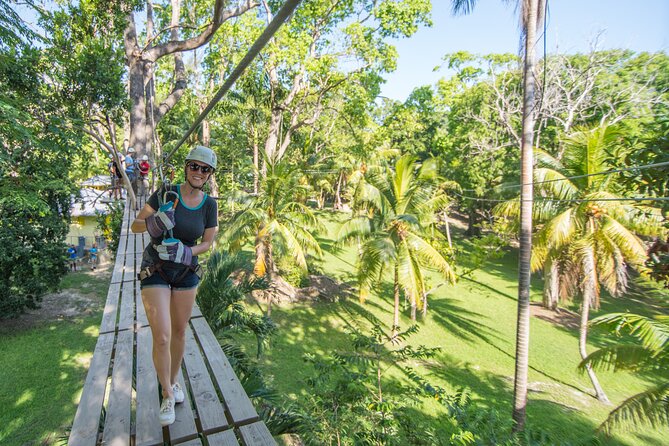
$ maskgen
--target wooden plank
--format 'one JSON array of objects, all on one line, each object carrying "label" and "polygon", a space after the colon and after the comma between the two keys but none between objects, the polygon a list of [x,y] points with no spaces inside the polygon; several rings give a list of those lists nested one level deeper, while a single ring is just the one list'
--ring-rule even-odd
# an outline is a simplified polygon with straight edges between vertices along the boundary
[{"label": "wooden plank", "polygon": [[175,406],[176,421],[169,427],[170,435],[171,442],[179,442],[195,438],[198,436],[198,432],[193,413],[190,397],[187,391],[181,371],[180,371],[177,378],[185,394],[185,399],[183,403],[177,404]]},{"label": "wooden plank", "polygon": [[127,237],[122,235],[119,239],[119,244],[117,249],[115,263],[112,275],[111,283],[121,282],[123,277],[123,268],[125,261],[125,254],[124,256],[127,241]]},{"label": "wooden plank", "polygon": [[240,435],[244,446],[276,446],[277,444],[266,426],[263,422],[257,422],[252,424],[239,427]]},{"label": "wooden plank", "polygon": [[202,315],[201,310],[200,310],[198,305],[195,303],[193,306],[191,316],[191,318],[202,317]]},{"label": "wooden plank", "polygon": [[177,444],[180,446],[202,446],[202,443],[200,439],[198,438],[186,442],[184,443],[180,443],[172,441],[173,444]]},{"label": "wooden plank", "polygon": [[[123,269],[124,273],[123,280],[125,282],[134,282],[136,278],[135,267],[135,257],[134,253],[126,252],[125,255],[125,265]],[[128,241],[128,250],[131,250],[134,245],[134,241],[130,239]]]},{"label": "wooden plank", "polygon": [[122,289],[120,307],[120,312],[118,326],[118,330],[126,330],[132,328],[134,324],[134,313],[135,299],[134,282],[123,282]]},{"label": "wooden plank", "polygon": [[233,429],[225,431],[210,435],[206,436],[209,446],[239,446],[239,443],[235,435]]},{"label": "wooden plank", "polygon": [[218,341],[204,318],[198,318],[190,320],[193,326],[203,351],[209,363],[215,379],[226,403],[226,407],[230,414],[235,424],[258,420],[259,418],[257,413],[225,355],[222,350]]},{"label": "wooden plank", "polygon": [[136,446],[151,446],[163,444],[162,428],[159,423],[159,403],[158,384],[155,370],[152,360],[152,342],[151,331],[149,327],[139,328],[137,335],[137,350],[136,383]]},{"label": "wooden plank", "polygon": [[189,327],[186,331],[186,347],[184,357],[188,378],[202,428],[203,433],[209,433],[221,430],[229,426],[225,416],[223,406],[219,400],[218,396],[192,332]]},{"label": "wooden plank", "polygon": [[108,374],[109,365],[114,341],[114,333],[108,333],[99,335],[93,355],[73,424],[68,443],[71,446],[94,446],[96,443]]},{"label": "wooden plank", "polygon": [[[142,298],[141,290],[136,290],[136,321],[138,327],[145,327],[149,325],[148,320]],[[136,286],[139,288],[139,281]]]},{"label": "wooden plank", "polygon": [[112,283],[109,288],[106,301],[100,328],[100,333],[114,332],[116,328],[117,315],[119,295],[120,293],[120,283]]},{"label": "wooden plank", "polygon": [[108,407],[106,413],[102,444],[106,446],[124,446],[130,444],[131,406],[132,396],[133,350],[134,333],[129,330],[119,332],[115,348],[114,361]]}]

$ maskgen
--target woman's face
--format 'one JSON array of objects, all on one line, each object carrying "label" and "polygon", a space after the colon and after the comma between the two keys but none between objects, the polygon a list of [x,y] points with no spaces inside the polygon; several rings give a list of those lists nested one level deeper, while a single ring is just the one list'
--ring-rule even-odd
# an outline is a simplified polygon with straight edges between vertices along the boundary
[{"label": "woman's face", "polygon": [[190,185],[194,188],[201,189],[207,181],[212,173],[213,169],[207,164],[196,161],[190,161],[186,162],[186,179]]}]

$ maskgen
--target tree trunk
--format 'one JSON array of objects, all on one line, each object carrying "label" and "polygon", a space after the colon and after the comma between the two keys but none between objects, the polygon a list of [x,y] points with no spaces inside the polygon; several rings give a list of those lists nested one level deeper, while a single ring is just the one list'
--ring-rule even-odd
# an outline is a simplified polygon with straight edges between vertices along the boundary
[{"label": "tree trunk", "polygon": [[254,195],[258,195],[259,191],[259,153],[258,138],[257,131],[255,127],[253,127],[253,137],[252,141],[253,147],[253,167],[254,165],[253,174],[253,189]]},{"label": "tree trunk", "polygon": [[559,273],[558,262],[553,260],[548,260],[544,268],[543,305],[547,308],[554,311],[557,310],[559,299]]},{"label": "tree trunk", "polygon": [[412,293],[411,292],[410,300],[411,312],[410,317],[411,315],[411,321],[414,322],[416,321],[417,305],[417,301],[416,296]]},{"label": "tree trunk", "polygon": [[396,261],[394,272],[394,312],[392,332],[392,338],[395,339],[397,335],[399,328],[400,299],[399,278],[399,266]]},{"label": "tree trunk", "polygon": [[465,232],[466,235],[472,237],[476,237],[480,235],[481,231],[477,224],[478,222],[477,214],[477,210],[475,206],[472,205],[467,208],[468,214],[468,226]]},{"label": "tree trunk", "polygon": [[339,210],[342,208],[341,193],[341,188],[343,180],[344,173],[345,172],[341,171],[338,179],[336,188],[335,193],[333,208],[335,210]]},{"label": "tree trunk", "polygon": [[[583,300],[581,312],[581,318],[579,334],[579,351],[582,359],[587,358],[587,352],[586,348],[587,340],[589,314],[589,310],[592,302],[591,295],[592,291],[584,289],[583,296]],[[595,373],[590,364],[586,364],[586,370],[591,381],[596,394],[596,398],[600,401],[606,403],[610,403],[595,374]]]},{"label": "tree trunk", "polygon": [[130,60],[129,73],[129,94],[131,102],[131,107],[129,119],[130,129],[129,146],[134,148],[140,157],[145,154],[150,155],[150,150],[149,133],[147,129],[146,89],[145,88],[146,62],[134,57]]},{"label": "tree trunk", "polygon": [[453,249],[450,230],[450,225],[448,219],[447,213],[443,211],[443,216],[444,222],[447,238],[448,244],[450,249]]},{"label": "tree trunk", "polygon": [[523,83],[523,110],[521,156],[521,196],[520,213],[518,299],[516,352],[513,405],[513,432],[519,432],[524,430],[526,415],[529,352],[530,320],[530,284],[531,270],[530,266],[532,243],[533,169],[533,133],[535,121],[534,113],[535,97],[535,79],[534,75],[536,31],[540,14],[544,9],[544,0],[528,0],[524,5],[528,9],[521,11],[525,19],[525,57]]}]

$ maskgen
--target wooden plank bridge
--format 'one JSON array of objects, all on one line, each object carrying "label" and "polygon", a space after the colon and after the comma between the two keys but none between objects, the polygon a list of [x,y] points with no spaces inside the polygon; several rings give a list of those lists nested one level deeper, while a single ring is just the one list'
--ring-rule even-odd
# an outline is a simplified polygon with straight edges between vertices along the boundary
[{"label": "wooden plank bridge", "polygon": [[209,326],[196,305],[193,311],[187,332],[186,349],[179,381],[185,390],[186,399],[183,404],[176,405],[176,420],[173,425],[163,428],[158,422],[159,402],[158,381],[152,361],[152,337],[141,298],[139,283],[136,279],[144,248],[149,242],[148,233],[135,234],[130,231],[130,225],[136,214],[126,203],[122,225],[120,239],[97,342],[68,442],[69,446],[122,445],[146,446],[169,444],[192,446],[277,445],[269,431],[258,415]]}]

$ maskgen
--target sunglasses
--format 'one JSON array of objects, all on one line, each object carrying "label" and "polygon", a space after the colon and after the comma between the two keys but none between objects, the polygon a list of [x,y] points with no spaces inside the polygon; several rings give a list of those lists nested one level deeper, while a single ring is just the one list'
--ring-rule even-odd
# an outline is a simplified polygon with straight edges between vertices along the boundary
[{"label": "sunglasses", "polygon": [[187,166],[191,171],[195,172],[200,171],[203,173],[208,173],[213,171],[213,169],[211,166],[201,165],[198,164],[193,162],[191,162],[187,164]]}]

